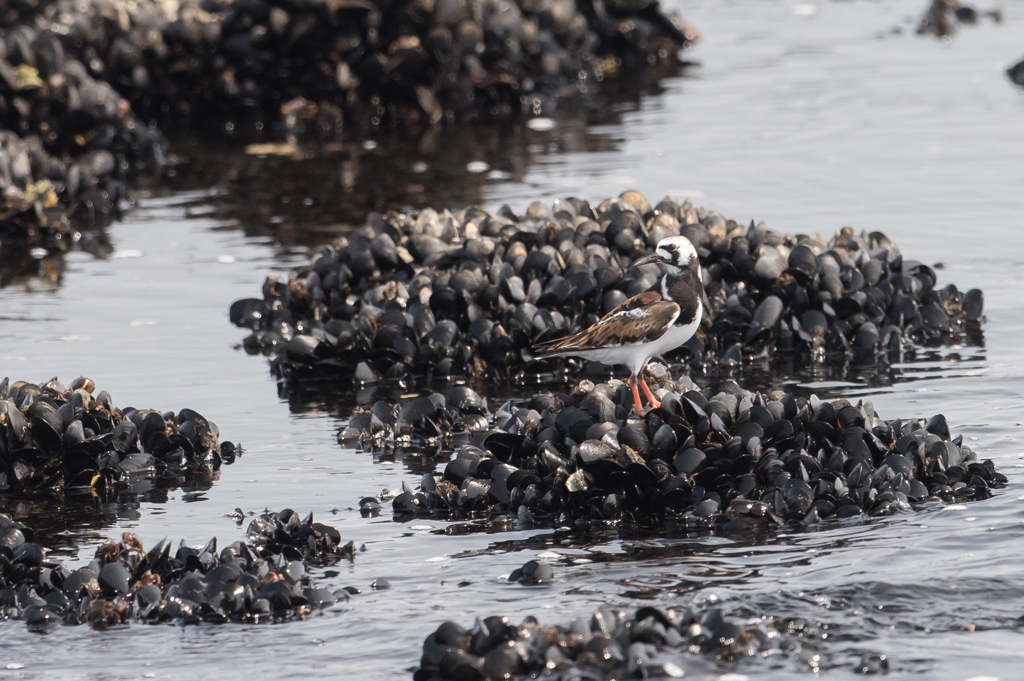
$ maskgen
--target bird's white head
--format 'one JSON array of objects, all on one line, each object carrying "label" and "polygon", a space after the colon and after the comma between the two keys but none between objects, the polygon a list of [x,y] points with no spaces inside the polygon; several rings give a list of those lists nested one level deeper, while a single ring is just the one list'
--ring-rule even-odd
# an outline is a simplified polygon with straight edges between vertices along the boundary
[{"label": "bird's white head", "polygon": [[663,239],[658,243],[655,254],[663,264],[667,266],[673,274],[677,274],[693,263],[698,263],[698,256],[695,249],[689,239],[683,236],[674,236]]},{"label": "bird's white head", "polygon": [[698,280],[702,281],[702,275],[697,253],[691,242],[685,236],[674,236],[660,240],[654,253],[634,262],[633,266],[657,263],[665,265],[672,276],[679,276],[685,269],[689,269],[696,274]]}]

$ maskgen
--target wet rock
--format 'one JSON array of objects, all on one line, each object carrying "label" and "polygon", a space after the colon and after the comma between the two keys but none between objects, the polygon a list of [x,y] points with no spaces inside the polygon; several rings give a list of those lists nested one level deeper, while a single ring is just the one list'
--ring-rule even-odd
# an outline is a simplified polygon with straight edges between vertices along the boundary
[{"label": "wet rock", "polygon": [[554,579],[554,571],[551,565],[532,560],[515,570],[509,575],[508,580],[518,582],[525,585],[537,585],[549,583]]}]

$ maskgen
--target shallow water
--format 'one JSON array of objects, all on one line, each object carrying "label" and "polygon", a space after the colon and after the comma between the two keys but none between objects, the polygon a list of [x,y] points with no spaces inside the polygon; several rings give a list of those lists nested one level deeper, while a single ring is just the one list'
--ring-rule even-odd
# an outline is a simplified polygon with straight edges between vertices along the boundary
[{"label": "shallow water", "polygon": [[[546,530],[437,537],[444,522],[360,518],[359,497],[413,482],[436,460],[377,456],[337,446],[338,407],[281,398],[264,362],[237,349],[243,334],[226,320],[230,302],[255,294],[266,275],[304,262],[309,230],[337,210],[339,224],[360,210],[340,189],[317,194],[317,218],[296,221],[293,239],[268,226],[276,198],[264,188],[250,196],[214,169],[168,196],[141,199],[133,215],[108,230],[111,256],[71,253],[58,287],[39,277],[0,290],[0,374],[33,381],[88,375],[121,406],[195,409],[218,423],[223,438],[242,443],[246,453],[206,489],[188,487],[113,505],[75,498],[25,506],[0,499],[0,507],[43,531],[45,543],[68,562],[86,561],[104,539],[135,531],[147,546],[166,536],[199,545],[215,534],[223,543],[244,537],[227,513],[290,507],[333,525],[365,549],[325,582],[364,590],[351,601],[301,622],[269,626],[139,626],[105,632],[63,626],[39,636],[17,622],[0,625],[0,678],[92,678],[295,677],[410,678],[424,637],[447,618],[469,625],[478,614],[537,615],[543,624],[565,623],[600,606],[717,604],[731,615],[799,616],[829,625],[830,676],[844,678],[865,650],[885,653],[895,674],[923,674],[925,678],[1018,677],[1024,586],[1018,551],[1024,530],[1022,421],[1024,365],[1017,350],[1024,325],[1018,293],[1024,270],[1024,91],[1011,85],[1002,71],[1021,56],[1024,4],[1006,4],[1003,24],[966,27],[950,43],[912,35],[923,2],[686,2],[683,13],[705,36],[691,56],[703,64],[688,78],[664,81],[666,91],[584,133],[601,144],[573,147],[580,125],[529,134],[525,161],[508,179],[482,177],[467,194],[444,193],[466,173],[423,187],[426,203],[478,198],[488,207],[575,194],[596,200],[634,186],[651,198],[688,196],[737,220],[762,219],[777,232],[830,232],[844,225],[886,232],[915,260],[946,263],[939,280],[986,293],[985,347],[943,349],[923,362],[897,366],[895,377],[793,376],[791,388],[870,399],[884,419],[944,413],[981,458],[992,458],[1012,484],[990,500],[790,535],[688,538],[677,527],[639,536],[625,527],[588,535]],[[790,678],[805,663],[756,659],[733,663],[687,660],[691,676],[736,671],[758,679]],[[530,588],[509,584],[502,576],[542,553],[557,566],[551,587]],[[289,163],[273,168],[283,176],[316,178]],[[269,212],[232,210],[231,205],[258,204],[259,196]],[[389,578],[392,590],[370,591],[375,577]],[[379,200],[412,202],[402,191]]]}]

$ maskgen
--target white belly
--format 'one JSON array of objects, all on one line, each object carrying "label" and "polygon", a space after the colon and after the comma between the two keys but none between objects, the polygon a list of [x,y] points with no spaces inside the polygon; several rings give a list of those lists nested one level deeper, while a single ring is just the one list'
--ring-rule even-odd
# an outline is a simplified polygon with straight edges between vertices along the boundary
[{"label": "white belly", "polygon": [[564,354],[580,357],[589,361],[595,361],[609,365],[627,365],[635,375],[655,353],[648,351],[653,344],[631,344],[633,345],[620,346],[589,350],[581,350],[568,352]]},{"label": "white belly", "polygon": [[649,356],[650,357],[663,354],[680,346],[689,340],[695,333],[699,327],[702,317],[703,310],[702,303],[698,305],[697,313],[694,321],[689,324],[680,326],[676,325],[669,328],[663,336],[652,343],[648,344],[652,349]]}]

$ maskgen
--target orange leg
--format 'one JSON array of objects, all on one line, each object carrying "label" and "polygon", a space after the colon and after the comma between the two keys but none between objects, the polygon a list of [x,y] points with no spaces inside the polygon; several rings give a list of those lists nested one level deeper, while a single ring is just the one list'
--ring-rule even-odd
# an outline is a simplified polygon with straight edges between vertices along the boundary
[{"label": "orange leg", "polygon": [[629,382],[632,392],[637,413],[643,416],[644,412],[643,406],[641,402],[637,384],[637,380],[635,376],[631,376]]},{"label": "orange leg", "polygon": [[655,409],[660,408],[661,404],[654,396],[642,376],[639,379],[639,383],[645,394],[647,398],[650,405]]}]

